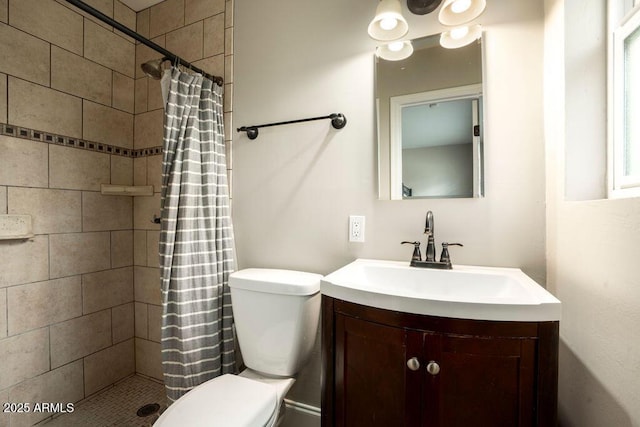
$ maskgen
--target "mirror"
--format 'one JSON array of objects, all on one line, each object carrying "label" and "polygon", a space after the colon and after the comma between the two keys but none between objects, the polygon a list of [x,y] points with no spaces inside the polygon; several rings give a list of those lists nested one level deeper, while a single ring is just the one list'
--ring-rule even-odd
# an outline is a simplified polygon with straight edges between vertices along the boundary
[{"label": "mirror", "polygon": [[397,200],[420,198],[447,198],[482,197],[484,193],[483,172],[483,99],[482,70],[482,45],[481,40],[457,49],[445,49],[439,45],[439,34],[413,40],[414,53],[408,58],[400,61],[387,61],[376,57],[376,103],[378,147],[379,198]]}]

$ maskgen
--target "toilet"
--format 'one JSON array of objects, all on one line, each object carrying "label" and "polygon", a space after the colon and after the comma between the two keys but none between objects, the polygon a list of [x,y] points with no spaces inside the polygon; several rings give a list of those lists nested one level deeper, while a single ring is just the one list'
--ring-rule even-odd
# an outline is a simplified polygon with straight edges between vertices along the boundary
[{"label": "toilet", "polygon": [[237,375],[227,374],[210,380],[194,388],[172,404],[155,423],[153,427],[198,426],[250,427],[269,427],[277,425],[281,404],[286,394],[295,381],[293,377],[306,363],[314,345],[319,319],[321,298],[319,294],[321,274],[275,269],[250,268],[231,273],[229,280],[236,332],[246,369]]}]

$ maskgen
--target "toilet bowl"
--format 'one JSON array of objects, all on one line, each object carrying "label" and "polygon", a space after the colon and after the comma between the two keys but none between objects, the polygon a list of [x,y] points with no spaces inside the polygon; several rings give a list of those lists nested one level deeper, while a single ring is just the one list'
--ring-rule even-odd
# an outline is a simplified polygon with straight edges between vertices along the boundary
[{"label": "toilet bowl", "polygon": [[237,336],[246,368],[238,375],[226,374],[210,380],[194,388],[172,404],[155,423],[153,427],[187,427],[210,426],[239,427],[270,427],[276,425],[284,397],[295,381],[293,377],[306,362],[314,344],[318,325],[320,308],[320,296],[319,291],[321,275],[288,270],[266,269],[244,269],[231,274],[229,280]]}]

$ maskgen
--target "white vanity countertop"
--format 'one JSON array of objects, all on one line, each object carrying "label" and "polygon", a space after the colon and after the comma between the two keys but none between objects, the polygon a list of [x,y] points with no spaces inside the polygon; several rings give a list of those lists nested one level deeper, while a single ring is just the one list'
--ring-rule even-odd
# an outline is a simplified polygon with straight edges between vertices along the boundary
[{"label": "white vanity countertop", "polygon": [[517,268],[504,268],[454,265],[452,270],[444,270],[410,267],[408,262],[359,259],[322,278],[320,289],[322,294],[347,301],[378,308],[425,315],[478,320],[509,321],[559,321],[561,316],[561,302],[545,289]]}]

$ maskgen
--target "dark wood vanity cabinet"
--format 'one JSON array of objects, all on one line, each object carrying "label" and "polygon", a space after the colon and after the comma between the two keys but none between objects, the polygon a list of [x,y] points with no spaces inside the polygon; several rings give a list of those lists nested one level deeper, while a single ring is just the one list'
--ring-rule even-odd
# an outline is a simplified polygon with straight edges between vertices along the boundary
[{"label": "dark wood vanity cabinet", "polygon": [[557,376],[558,322],[502,322],[456,319],[410,314],[368,307],[323,296],[322,321],[322,423],[323,427],[420,426],[456,427],[483,426],[497,427],[532,426],[549,427],[557,424]]}]

